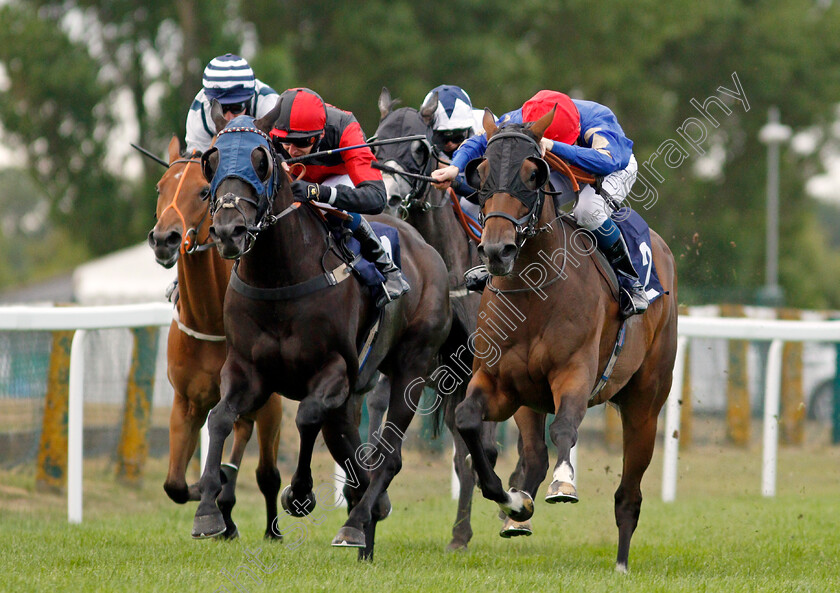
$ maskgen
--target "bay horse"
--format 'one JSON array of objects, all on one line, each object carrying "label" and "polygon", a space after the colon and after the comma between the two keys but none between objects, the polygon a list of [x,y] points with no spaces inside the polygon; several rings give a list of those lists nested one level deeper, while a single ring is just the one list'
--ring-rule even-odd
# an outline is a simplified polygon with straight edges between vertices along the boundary
[{"label": "bay horse", "polygon": [[[441,361],[448,361],[457,356],[463,365],[451,365],[453,369],[463,368],[461,381],[446,401],[443,418],[453,437],[454,453],[453,462],[459,481],[459,497],[449,550],[465,550],[473,534],[470,521],[472,496],[475,488],[475,475],[467,459],[466,445],[455,427],[454,407],[464,400],[474,356],[468,347],[468,339],[476,329],[481,294],[467,290],[464,275],[467,270],[479,264],[476,246],[460,223],[449,194],[432,186],[427,179],[441,156],[429,141],[416,140],[410,143],[397,143],[378,146],[373,150],[378,162],[388,168],[383,173],[388,201],[387,211],[399,216],[419,231],[425,240],[441,254],[449,273],[448,284],[453,317],[451,332],[441,351]],[[437,96],[419,110],[408,107],[393,109],[398,102],[392,99],[387,87],[383,89],[378,100],[380,122],[374,136],[376,140],[423,135],[431,138],[431,125],[437,105]],[[487,422],[482,431],[482,441],[490,459],[495,460],[496,423]],[[378,426],[377,416],[371,412],[371,427]],[[376,399],[369,396],[369,407],[376,409]],[[502,531],[507,537],[512,534],[509,523]],[[380,403],[379,414],[385,413]]]},{"label": "bay horse", "polygon": [[[202,175],[198,155],[182,157],[179,139],[174,136],[168,146],[169,166],[157,185],[156,224],[147,237],[158,263],[167,268],[177,264],[179,298],[176,303],[167,343],[167,373],[174,390],[169,433],[169,463],[164,489],[171,499],[180,504],[199,499],[198,484],[187,485],[185,474],[187,465],[195,451],[200,431],[209,411],[220,399],[220,372],[225,359],[225,340],[223,324],[223,304],[232,264],[220,257],[209,237],[209,185]],[[257,483],[265,499],[267,519],[265,537],[278,538],[271,528],[277,517],[277,501],[281,480],[276,464],[282,414],[282,402],[279,395],[274,395],[250,417],[243,417],[236,421],[230,460],[221,468],[226,483],[217,501],[225,522],[224,538],[233,538],[239,534],[231,515],[235,500],[235,484],[245,447],[250,438],[256,420],[259,444],[259,460],[256,472]]]},{"label": "bay horse", "polygon": [[[530,464],[521,491],[513,488],[506,493],[479,439],[483,420],[505,421],[524,406],[540,413],[556,413],[549,432],[559,455],[545,499],[549,502],[574,502],[578,500],[570,454],[587,408],[607,401],[618,407],[623,426],[623,470],[615,498],[615,516],[619,534],[616,571],[627,572],[631,537],[638,523],[642,499],[640,481],[651,460],[656,436],[657,416],[669,393],[677,345],[677,318],[676,271],[673,256],[662,238],[650,230],[652,258],[666,292],[643,314],[624,321],[624,343],[616,362],[611,355],[620,347],[621,322],[612,286],[595,262],[593,242],[581,253],[568,240],[578,228],[556,212],[553,203],[543,192],[550,168],[541,157],[539,143],[554,114],[554,110],[530,124],[511,124],[498,129],[491,113],[485,110],[484,125],[489,140],[485,158],[470,162],[465,171],[469,184],[478,188],[485,227],[478,250],[492,276],[482,298],[478,326],[490,355],[476,356],[466,398],[456,409],[456,424],[470,451],[483,494],[515,520],[522,521],[533,515],[533,497],[546,472],[539,472],[540,459]],[[545,437],[532,426],[519,426],[526,446]],[[552,265],[536,285],[523,281],[532,272],[550,261]],[[616,363],[605,386],[599,381],[609,360]]]},{"label": "bay horse", "polygon": [[[408,225],[388,216],[383,219],[398,229],[403,272],[412,289],[377,312],[368,289],[351,278],[346,259],[339,256],[339,247],[314,203],[294,201],[289,176],[267,136],[279,114],[280,104],[259,120],[241,115],[227,124],[217,103],[210,109],[218,134],[215,146],[201,157],[205,178],[212,181],[213,223],[211,233],[223,258],[238,259],[225,302],[224,321],[229,350],[222,371],[222,399],[209,414],[210,448],[200,485],[201,501],[196,512],[193,533],[197,537],[221,532],[224,525],[214,500],[221,486],[218,470],[222,446],[237,417],[260,407],[273,390],[299,402],[296,423],[300,436],[299,460],[291,482],[280,497],[284,508],[295,517],[311,514],[316,503],[310,466],[314,442],[320,429],[333,458],[345,469],[348,477],[344,490],[350,514],[331,545],[359,548],[359,559],[373,559],[375,524],[391,512],[386,489],[401,467],[401,442],[418,406],[422,389],[436,355],[451,327],[446,267],[438,254]],[[387,420],[375,443],[360,444],[353,396],[371,389],[380,371],[390,378],[391,389]],[[360,366],[360,346],[378,319],[379,331]]]}]

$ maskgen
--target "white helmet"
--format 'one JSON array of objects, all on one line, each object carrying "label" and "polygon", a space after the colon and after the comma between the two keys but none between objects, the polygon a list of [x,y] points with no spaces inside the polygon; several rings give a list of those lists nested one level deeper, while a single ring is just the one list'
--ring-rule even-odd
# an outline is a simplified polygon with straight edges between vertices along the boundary
[{"label": "white helmet", "polygon": [[431,127],[436,131],[441,130],[469,130],[469,136],[475,133],[471,99],[466,92],[458,86],[450,85],[440,85],[429,92],[422,103],[425,107],[433,99],[433,95],[437,93],[438,102]]}]

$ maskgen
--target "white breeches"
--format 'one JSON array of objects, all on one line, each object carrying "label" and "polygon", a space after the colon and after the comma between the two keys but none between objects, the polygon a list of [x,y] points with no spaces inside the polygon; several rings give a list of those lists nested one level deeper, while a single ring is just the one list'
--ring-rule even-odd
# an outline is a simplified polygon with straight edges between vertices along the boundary
[{"label": "white breeches", "polygon": [[[572,211],[579,225],[591,231],[597,229],[609,218],[612,211],[604,198],[595,192],[595,188],[590,185],[583,185],[580,190],[577,203]],[[629,193],[636,178],[638,167],[635,157],[631,155],[628,166],[624,169],[611,173],[602,180],[602,193],[610,197],[617,203],[623,202]],[[560,186],[565,196],[574,195],[567,181]],[[560,179],[555,183],[556,175],[552,171],[552,181],[557,189]]]}]

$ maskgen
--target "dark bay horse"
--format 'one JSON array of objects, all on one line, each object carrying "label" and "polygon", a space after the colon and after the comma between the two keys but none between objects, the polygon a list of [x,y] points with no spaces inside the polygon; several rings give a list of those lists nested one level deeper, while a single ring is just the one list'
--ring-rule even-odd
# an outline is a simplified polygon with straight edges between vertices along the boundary
[{"label": "dark bay horse", "polygon": [[[198,484],[187,485],[185,475],[187,465],[195,451],[200,431],[209,411],[220,399],[220,372],[225,359],[225,340],[223,322],[223,304],[232,264],[221,258],[209,238],[209,186],[202,174],[198,156],[182,158],[179,139],[174,136],[169,145],[169,166],[157,185],[156,225],[147,237],[158,263],[169,268],[177,263],[179,295],[169,333],[167,349],[168,377],[174,389],[169,435],[170,457],[164,488],[170,498],[180,504],[199,499]],[[235,484],[242,457],[256,420],[259,442],[259,459],[256,475],[259,487],[265,498],[267,517],[266,537],[276,537],[271,528],[277,517],[277,500],[280,484],[280,475],[276,465],[282,415],[280,395],[274,395],[250,417],[243,417],[236,421],[231,458],[222,467],[225,485],[217,501],[226,525],[224,537],[235,537],[238,532],[230,514],[235,503]]]},{"label": "dark bay horse", "polygon": [[[200,481],[201,501],[194,520],[194,536],[219,534],[224,526],[214,500],[221,486],[218,472],[222,446],[237,416],[259,408],[273,390],[300,402],[296,422],[300,435],[300,451],[296,471],[280,502],[295,517],[310,514],[316,505],[310,464],[315,439],[320,429],[332,455],[349,477],[344,489],[350,515],[332,542],[334,546],[359,547],[360,558],[373,558],[375,524],[391,511],[385,490],[401,467],[401,442],[415,412],[434,358],[451,328],[446,266],[437,254],[412,227],[393,218],[384,217],[399,230],[402,268],[412,290],[377,312],[370,295],[351,275],[317,207],[309,202],[294,202],[290,178],[276,155],[267,135],[279,113],[280,105],[259,120],[242,115],[227,125],[217,104],[211,109],[218,133],[216,145],[201,158],[206,179],[212,180],[213,222],[211,232],[223,257],[239,259],[225,302],[224,319],[229,352],[222,370],[222,399],[208,418],[211,439],[207,463]],[[371,389],[380,371],[390,378],[391,390],[387,420],[375,443],[360,444],[352,395]],[[378,335],[360,370],[359,350],[376,319],[380,320]]]},{"label": "dark bay horse", "polygon": [[[460,383],[447,400],[444,410],[444,420],[453,435],[455,468],[459,481],[459,496],[456,517],[448,550],[465,549],[472,536],[470,518],[472,497],[475,486],[475,476],[467,459],[468,449],[455,427],[454,407],[464,399],[474,356],[467,346],[469,338],[475,330],[479,312],[480,294],[466,290],[464,272],[479,264],[477,249],[458,220],[449,193],[435,188],[427,181],[410,175],[428,176],[437,165],[439,154],[429,141],[416,140],[411,143],[380,145],[374,149],[377,161],[398,173],[383,172],[389,202],[388,211],[400,216],[420,232],[423,237],[442,257],[449,273],[449,287],[453,318],[451,333],[441,351],[441,360],[450,362],[457,356],[463,365],[452,365],[453,369],[465,368]],[[377,140],[420,135],[431,136],[431,125],[437,104],[437,96],[432,97],[434,102],[421,107],[420,111],[407,107],[394,109],[395,103],[387,89],[382,89],[378,102],[381,120],[375,134]],[[482,433],[482,441],[489,456],[495,456],[496,423],[487,422]],[[372,412],[371,426],[377,424]]]},{"label": "dark bay horse", "polygon": [[[615,516],[619,534],[616,570],[626,573],[631,538],[638,522],[642,499],[640,483],[652,457],[656,434],[657,416],[669,393],[677,342],[676,272],[673,257],[665,242],[651,230],[652,256],[663,286],[670,291],[653,302],[645,314],[627,319],[623,347],[607,383],[597,395],[592,395],[617,343],[621,325],[611,285],[591,255],[592,247],[574,249],[571,240],[576,227],[556,214],[553,203],[542,191],[549,173],[538,144],[554,115],[553,111],[532,124],[515,124],[499,129],[488,110],[483,121],[489,142],[485,158],[470,163],[465,172],[471,185],[480,188],[480,201],[485,224],[479,251],[493,277],[482,297],[479,326],[488,356],[476,357],[466,399],[456,409],[456,423],[470,451],[484,497],[497,502],[504,512],[518,521],[533,515],[533,497],[545,474],[537,457],[526,472],[523,489],[505,492],[480,441],[482,420],[504,421],[523,407],[556,415],[550,426],[550,436],[559,454],[546,497],[547,502],[577,501],[570,451],[587,408],[608,401],[617,406],[622,419],[624,460],[620,484],[615,494]],[[526,446],[544,438],[533,426],[521,426],[519,414],[515,416]],[[542,265],[538,283],[525,282]]]}]

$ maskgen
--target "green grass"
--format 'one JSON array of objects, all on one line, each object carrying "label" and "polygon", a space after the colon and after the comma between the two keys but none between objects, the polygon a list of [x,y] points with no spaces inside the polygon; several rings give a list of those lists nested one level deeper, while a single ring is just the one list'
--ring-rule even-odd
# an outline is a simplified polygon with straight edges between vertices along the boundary
[{"label": "green grass", "polygon": [[[473,517],[474,536],[468,553],[445,553],[455,506],[448,496],[449,469],[444,459],[412,452],[390,490],[395,512],[379,526],[375,563],[357,563],[355,550],[333,549],[328,544],[342,523],[345,511],[320,508],[324,523],[307,526],[307,538],[298,546],[263,541],[264,511],[253,478],[254,459],[246,457],[235,514],[242,536],[237,542],[193,541],[189,536],[195,504],[178,506],[168,501],[160,486],[166,466],[160,461],[150,462],[145,485],[138,490],[116,484],[110,465],[93,461],[86,466],[85,516],[82,525],[67,525],[65,497],[36,492],[29,468],[0,472],[0,525],[5,535],[0,558],[0,591],[113,591],[117,592],[158,591],[353,591],[366,592],[429,591],[605,591],[625,593],[636,591],[836,591],[840,583],[840,447],[781,448],[777,498],[767,499],[759,496],[761,451],[705,446],[682,452],[677,502],[665,505],[660,498],[661,446],[642,485],[646,498],[631,550],[629,575],[613,572],[617,536],[611,499],[618,482],[621,454],[585,445],[579,456],[578,481],[580,504],[549,506],[538,497],[532,538],[499,539],[495,505],[476,496]],[[237,589],[226,576],[247,567],[263,582],[240,580],[244,586]],[[319,453],[316,480],[329,481],[330,462]],[[255,549],[271,573],[260,572],[247,553]],[[500,461],[505,477],[515,461],[508,454]],[[285,484],[291,474],[289,461],[282,463]]]}]

